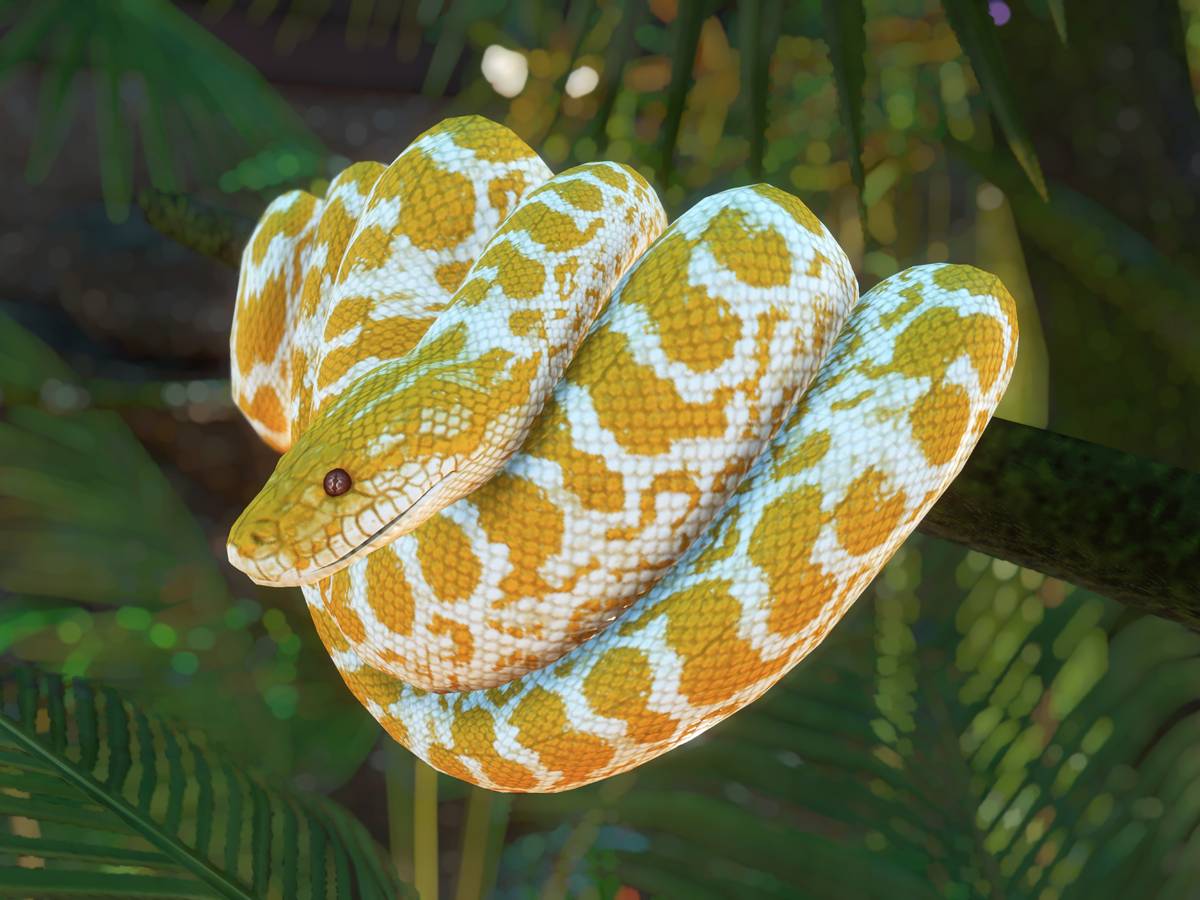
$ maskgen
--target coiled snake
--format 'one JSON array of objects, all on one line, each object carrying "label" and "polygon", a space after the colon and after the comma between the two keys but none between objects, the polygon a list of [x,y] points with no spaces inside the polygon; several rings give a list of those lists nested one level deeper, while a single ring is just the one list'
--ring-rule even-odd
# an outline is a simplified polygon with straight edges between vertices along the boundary
[{"label": "coiled snake", "polygon": [[655,192],[635,170],[611,162],[586,164],[556,175],[513,132],[479,117],[449,119],[423,134],[390,165],[354,163],[333,180],[322,198],[291,191],[268,206],[244,252],[231,343],[236,402],[262,437],[283,454],[270,480],[233,526],[227,547],[231,562],[263,585],[301,585],[321,639],[354,695],[397,741],[443,772],[497,791],[558,791],[627,771],[695,736],[761,695],[823,639],[961,469],[1005,390],[1017,352],[1014,302],[997,278],[965,265],[922,265],[889,278],[860,299],[850,263],[829,232],[797,198],[766,184],[729,190],[701,201],[669,227]]}]

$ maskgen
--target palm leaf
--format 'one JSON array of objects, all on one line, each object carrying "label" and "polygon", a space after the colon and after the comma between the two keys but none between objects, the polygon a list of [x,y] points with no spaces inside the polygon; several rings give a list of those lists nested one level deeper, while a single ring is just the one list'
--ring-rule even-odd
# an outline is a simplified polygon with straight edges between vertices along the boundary
[{"label": "palm leaf", "polygon": [[962,48],[968,57],[990,106],[1007,138],[1010,148],[1038,193],[1045,199],[1046,188],[1040,165],[1019,108],[995,33],[995,27],[988,14],[986,5],[972,0],[942,0],[946,15]]},{"label": "palm leaf", "polygon": [[937,541],[916,536],[885,569],[872,591],[810,658],[764,698],[689,745],[635,772],[620,791],[607,784],[555,796],[518,799],[513,817],[538,827],[581,818],[599,807],[607,821],[642,835],[643,842],[618,851],[620,878],[639,889],[683,896],[794,896],[795,885],[821,898],[1186,896],[1200,868],[1188,845],[1200,823],[1200,770],[1192,749],[1200,729],[1193,688],[1200,673],[1200,636],[1168,621],[1129,615],[1116,603]]},{"label": "palm leaf", "polygon": [[1002,189],[1010,200],[1021,234],[1072,275],[1090,294],[1111,304],[1123,318],[1156,340],[1170,354],[1173,361],[1196,378],[1200,378],[1200,359],[1195,352],[1195,335],[1200,332],[1200,317],[1190,299],[1195,294],[1193,273],[1159,251],[1152,242],[1094,200],[1056,181],[1052,199],[1047,203],[1030,190],[1017,168],[1008,159],[953,142],[946,147],[983,177]]},{"label": "palm leaf", "polygon": [[761,178],[763,170],[763,159],[766,141],[770,62],[779,33],[780,8],[776,0],[751,0],[739,6],[739,32],[738,41],[742,65],[741,77],[744,101],[747,110],[748,132],[750,151],[748,166],[752,178]]},{"label": "palm leaf", "polygon": [[666,109],[661,140],[658,179],[664,187],[669,182],[687,94],[692,80],[691,76],[707,4],[704,0],[680,4],[674,27],[671,70]]},{"label": "palm leaf", "polygon": [[0,672],[0,753],[0,811],[21,821],[20,834],[0,838],[0,895],[33,892],[40,896],[86,892],[89,896],[222,897],[394,897],[405,889],[386,868],[379,850],[361,826],[323,796],[282,788],[228,762],[197,739],[139,710],[111,690],[80,679],[65,680],[20,666]]},{"label": "palm leaf", "polygon": [[851,174],[859,194],[860,210],[865,228],[865,180],[862,160],[863,144],[862,106],[865,75],[865,15],[862,3],[857,0],[824,0],[823,9],[826,41],[828,45],[838,96],[839,117],[847,138]]},{"label": "palm leaf", "polygon": [[636,30],[648,13],[648,7],[638,4],[631,7],[626,6],[621,9],[619,23],[605,54],[600,83],[598,87],[600,99],[597,112],[590,126],[589,135],[596,143],[598,153],[604,153],[609,142],[608,127],[621,87],[622,76],[626,65],[632,57],[636,48],[634,38]]},{"label": "palm leaf", "polygon": [[[275,147],[292,148],[298,163],[316,173],[320,144],[293,111],[248,64],[167,0],[22,0],[0,8],[0,23],[10,28],[0,43],[0,80],[28,65],[43,63],[39,121],[28,164],[29,176],[37,181],[47,176],[66,132],[71,111],[70,89],[80,75],[90,72],[96,85],[101,181],[110,218],[124,219],[132,194],[133,144],[130,135],[140,119],[145,152],[154,184],[164,190],[177,187],[172,159],[196,148],[196,135],[208,136],[194,160],[202,177],[213,177],[233,162]],[[145,87],[145,104],[127,101],[127,81]]]}]

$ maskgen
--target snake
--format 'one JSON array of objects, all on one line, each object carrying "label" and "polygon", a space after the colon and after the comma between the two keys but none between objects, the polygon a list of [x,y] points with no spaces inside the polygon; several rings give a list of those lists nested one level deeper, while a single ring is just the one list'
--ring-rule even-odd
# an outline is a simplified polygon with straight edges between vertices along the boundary
[{"label": "snake", "polygon": [[634,769],[695,737],[761,696],[822,642],[961,470],[1005,392],[1017,355],[1015,302],[997,277],[967,265],[932,263],[901,270],[861,295],[851,262],[830,232],[798,197],[765,183],[710,194],[670,223],[651,183],[632,166],[599,160],[556,173],[512,130],[480,116],[448,118],[416,138],[391,164],[353,162],[318,192],[290,190],[267,205],[243,251],[230,339],[232,392],[238,407],[261,438],[280,454],[275,469],[229,530],[229,562],[259,585],[300,586],[316,632],[351,693],[393,739],[440,772],[494,791],[555,793]]}]

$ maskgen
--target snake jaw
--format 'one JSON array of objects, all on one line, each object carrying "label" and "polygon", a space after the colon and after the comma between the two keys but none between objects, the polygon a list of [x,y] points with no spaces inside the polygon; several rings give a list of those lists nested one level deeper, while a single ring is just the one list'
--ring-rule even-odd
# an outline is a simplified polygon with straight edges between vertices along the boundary
[{"label": "snake jaw", "polygon": [[[328,578],[363,557],[409,532],[471,488],[458,475],[458,470],[453,469],[417,494],[412,481],[401,493],[402,502],[393,501],[394,491],[355,515],[344,517],[343,526],[309,557],[303,557],[292,550],[299,542],[286,540],[277,520],[251,514],[258,505],[258,498],[232,526],[227,545],[227,556],[230,563],[257,584],[274,587],[301,586]],[[374,520],[363,524],[364,517]]]}]

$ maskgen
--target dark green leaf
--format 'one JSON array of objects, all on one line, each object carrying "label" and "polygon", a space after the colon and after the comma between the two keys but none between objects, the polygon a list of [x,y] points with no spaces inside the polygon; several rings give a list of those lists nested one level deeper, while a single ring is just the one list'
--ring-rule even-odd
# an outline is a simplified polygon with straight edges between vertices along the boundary
[{"label": "dark green leaf", "polygon": [[681,3],[673,27],[673,38],[670,82],[668,88],[666,112],[662,131],[658,177],[664,187],[669,182],[687,94],[692,83],[692,75],[702,24],[709,4],[703,0]]},{"label": "dark green leaf", "polygon": [[1010,148],[1038,193],[1045,199],[1047,195],[1045,183],[1032,141],[1024,123],[996,36],[996,28],[988,13],[986,4],[975,0],[942,0],[947,17],[963,50],[969,59],[988,102],[1007,138]]},{"label": "dark green leaf", "polygon": [[862,160],[863,146],[863,87],[865,79],[865,37],[864,30],[865,14],[861,0],[823,0],[824,36],[829,49],[834,78],[837,87],[839,116],[847,138],[851,175],[858,190],[860,207],[865,228],[865,180]]},{"label": "dark green leaf", "polygon": [[1047,4],[1057,32],[1064,46],[1067,42],[1067,26],[1065,17],[1064,0],[1046,0]]},{"label": "dark green leaf", "polygon": [[[386,867],[382,854],[359,825],[319,795],[301,794],[269,783],[214,756],[212,751],[167,724],[134,710],[109,688],[98,690],[80,678],[68,683],[21,668],[0,671],[0,749],[26,754],[53,772],[57,783],[53,791],[38,790],[49,774],[30,779],[22,791],[0,791],[0,815],[17,816],[37,822],[37,832],[0,838],[0,894],[39,895],[86,893],[99,896],[220,897],[248,898],[278,894],[287,885],[287,896],[298,896],[296,874],[315,844],[301,840],[297,822],[324,833],[336,852],[347,855],[345,877],[355,896],[398,896],[405,888]],[[135,722],[137,780],[114,775],[113,760],[123,758],[130,720]],[[56,704],[68,721],[66,746],[56,748],[50,710]],[[222,796],[213,797],[209,775],[214,763],[229,775]],[[44,868],[23,868],[10,864],[17,857],[41,858]],[[215,827],[226,836],[226,847],[220,850],[207,839]],[[277,844],[272,823],[280,815],[292,823],[280,829]],[[114,873],[105,869],[113,865],[137,866],[138,872]]]}]

